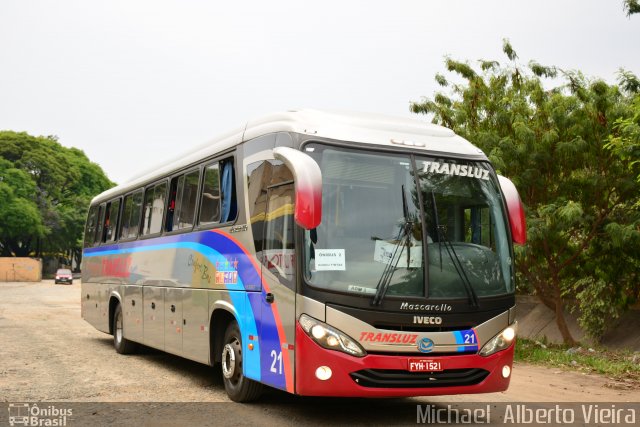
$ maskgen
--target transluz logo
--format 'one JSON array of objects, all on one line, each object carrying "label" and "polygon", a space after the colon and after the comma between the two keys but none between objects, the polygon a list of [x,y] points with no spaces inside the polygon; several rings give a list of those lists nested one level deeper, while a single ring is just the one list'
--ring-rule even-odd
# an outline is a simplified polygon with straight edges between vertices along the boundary
[{"label": "transluz logo", "polygon": [[9,417],[9,424],[11,427],[16,426],[42,426],[57,427],[66,426],[69,419],[73,414],[73,409],[59,408],[53,405],[47,405],[46,407],[40,408],[37,404],[21,403],[10,403],[8,407]]}]

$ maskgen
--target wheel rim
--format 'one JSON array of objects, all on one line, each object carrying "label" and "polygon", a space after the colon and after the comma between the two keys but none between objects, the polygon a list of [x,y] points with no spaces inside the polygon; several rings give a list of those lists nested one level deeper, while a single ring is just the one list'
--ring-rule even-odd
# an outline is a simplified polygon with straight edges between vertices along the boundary
[{"label": "wheel rim", "polygon": [[120,343],[122,340],[123,331],[122,322],[123,324],[122,317],[122,312],[117,313],[116,322],[116,329],[115,334],[117,343]]},{"label": "wheel rim", "polygon": [[238,382],[240,377],[242,368],[241,366],[242,360],[240,343],[238,339],[234,338],[224,346],[222,356],[222,370],[224,378],[234,384]]}]

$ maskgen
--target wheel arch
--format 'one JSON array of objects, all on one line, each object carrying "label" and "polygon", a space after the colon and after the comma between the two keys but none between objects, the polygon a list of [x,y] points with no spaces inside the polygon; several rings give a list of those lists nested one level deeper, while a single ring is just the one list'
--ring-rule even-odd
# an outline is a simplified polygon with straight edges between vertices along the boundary
[{"label": "wheel arch", "polygon": [[234,321],[237,321],[237,313],[232,305],[223,301],[214,304],[214,307],[210,317],[209,333],[210,351],[210,366],[221,361],[221,356],[225,332],[229,324]]},{"label": "wheel arch", "polygon": [[109,298],[108,321],[109,332],[112,336],[114,332],[113,329],[113,321],[115,310],[118,305],[122,305],[121,295],[116,291],[112,291]]}]

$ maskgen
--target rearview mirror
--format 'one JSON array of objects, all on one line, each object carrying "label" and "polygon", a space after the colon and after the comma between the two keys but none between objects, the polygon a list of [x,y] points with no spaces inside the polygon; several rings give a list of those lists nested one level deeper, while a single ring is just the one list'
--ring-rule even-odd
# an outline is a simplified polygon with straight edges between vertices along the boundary
[{"label": "rearview mirror", "polygon": [[513,182],[504,176],[498,175],[499,183],[506,203],[513,242],[519,244],[526,244],[526,219],[522,203],[517,190]]},{"label": "rearview mirror", "polygon": [[322,211],[322,175],[319,167],[315,160],[303,152],[287,147],[275,147],[273,153],[275,158],[282,161],[292,171],[295,182],[295,205],[294,218],[297,224],[308,230],[316,228],[321,223]]}]

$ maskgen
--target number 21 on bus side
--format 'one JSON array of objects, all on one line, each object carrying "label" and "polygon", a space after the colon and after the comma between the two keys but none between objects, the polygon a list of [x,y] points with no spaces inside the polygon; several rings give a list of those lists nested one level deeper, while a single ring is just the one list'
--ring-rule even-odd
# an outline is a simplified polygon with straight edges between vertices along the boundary
[{"label": "number 21 on bus side", "polygon": [[274,373],[282,375],[281,374],[283,373],[282,352],[280,351],[272,350],[270,354],[272,359],[272,363],[270,368],[270,372]]}]

